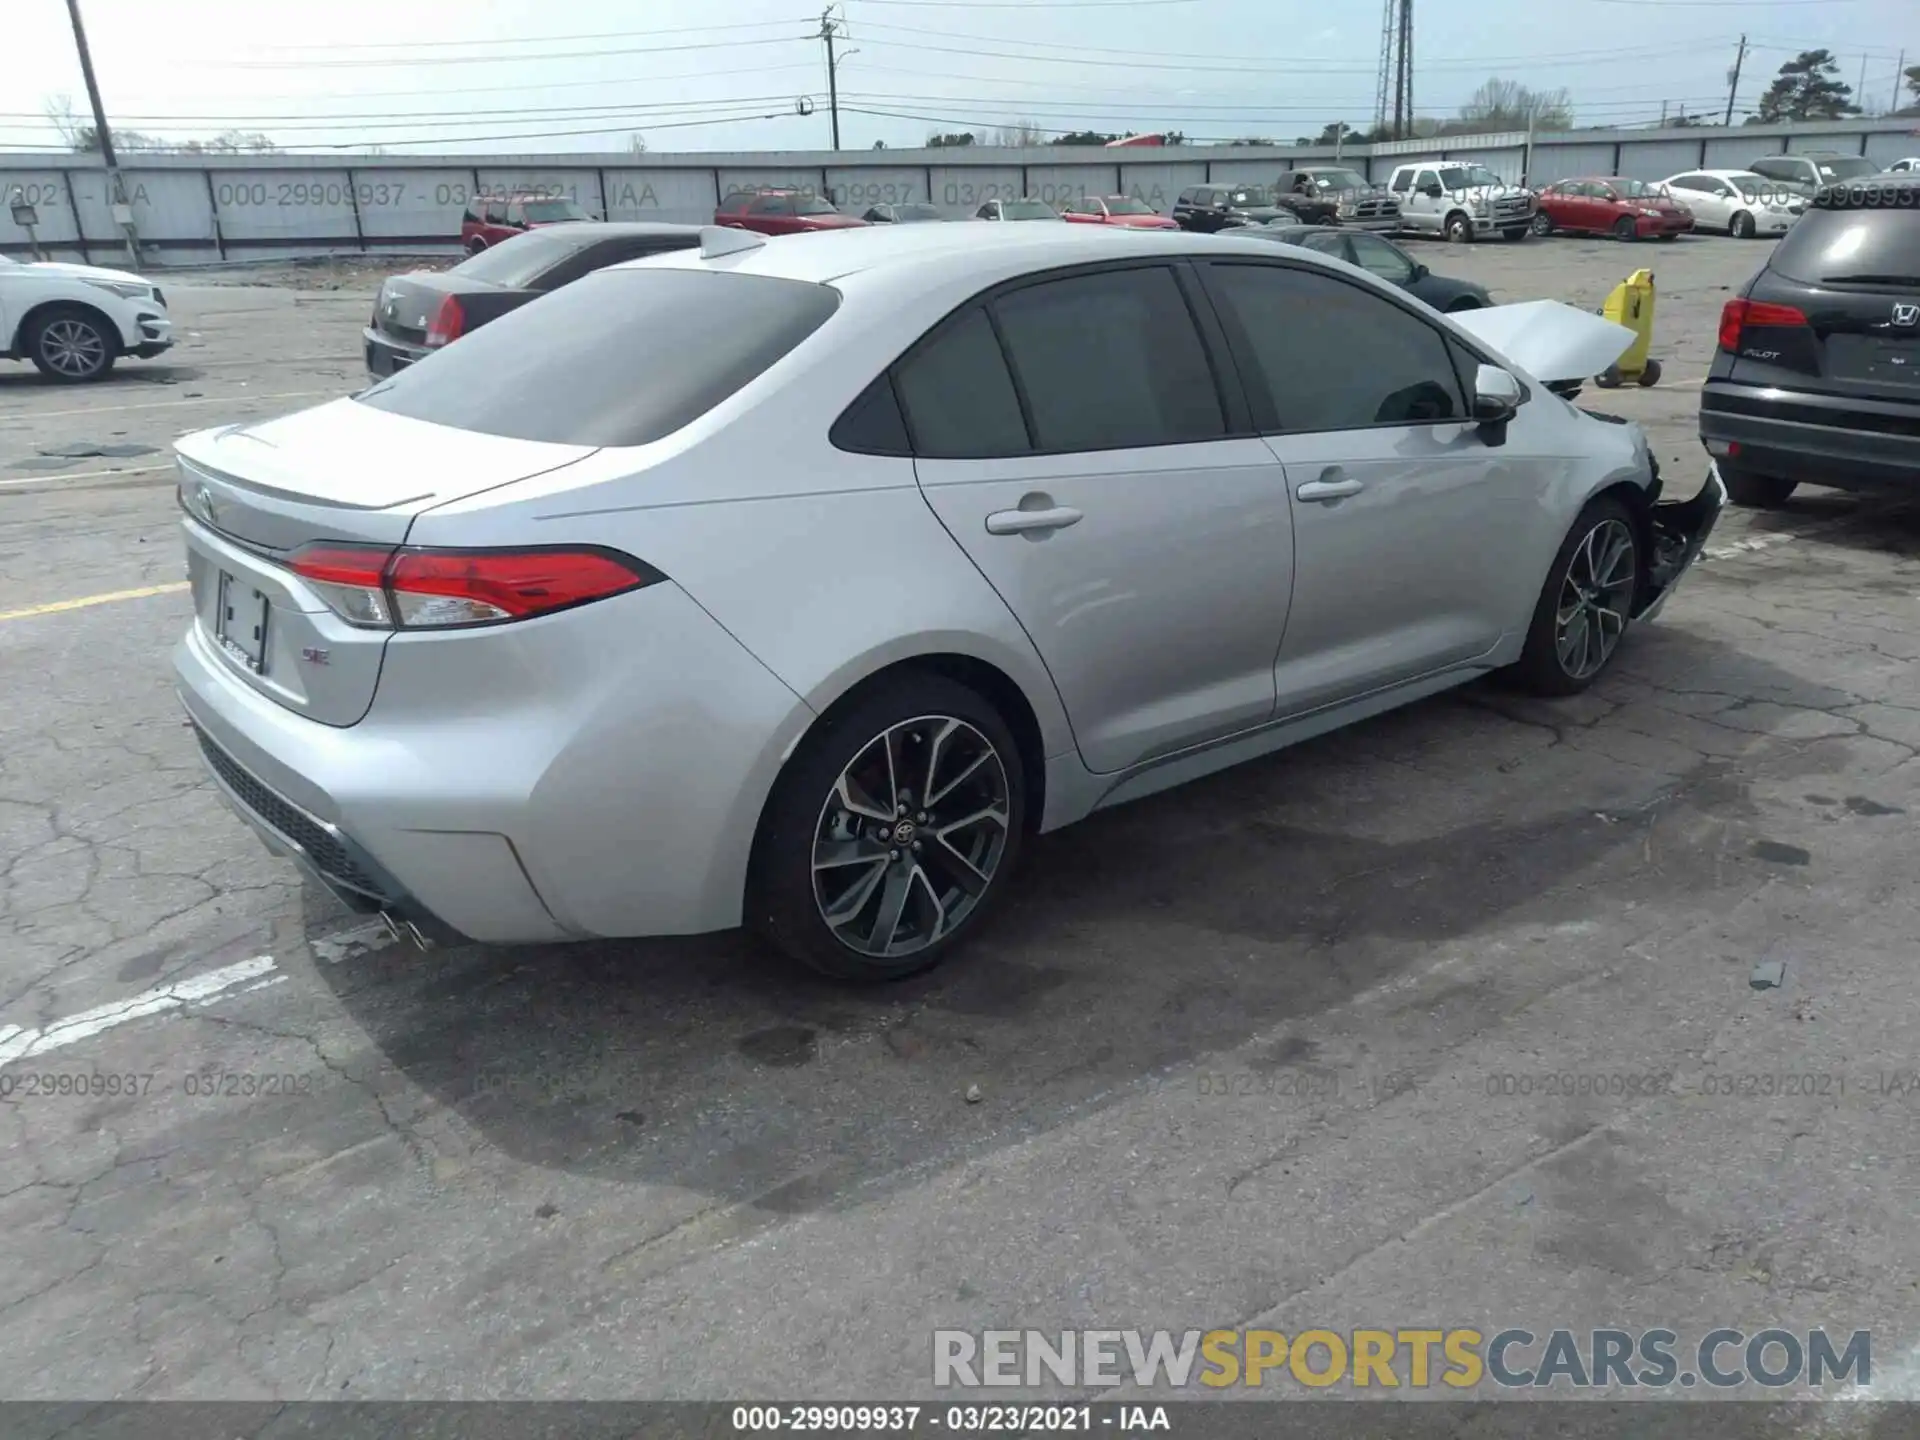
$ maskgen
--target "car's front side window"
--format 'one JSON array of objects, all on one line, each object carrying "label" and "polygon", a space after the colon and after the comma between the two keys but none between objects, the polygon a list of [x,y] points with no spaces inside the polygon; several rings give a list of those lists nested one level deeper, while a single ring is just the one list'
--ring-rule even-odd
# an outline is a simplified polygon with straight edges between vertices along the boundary
[{"label": "car's front side window", "polygon": [[1084,451],[1198,442],[1223,437],[1226,428],[1219,393],[1200,335],[1174,273],[1165,266],[1146,266],[1074,275],[1025,286],[996,298],[992,306],[1015,376],[1028,404],[1036,446],[1045,451]]},{"label": "car's front side window", "polygon": [[1406,284],[1412,279],[1412,265],[1406,256],[1389,244],[1366,232],[1359,232],[1349,237],[1359,266],[1395,284]]},{"label": "car's front side window", "polygon": [[1386,297],[1334,276],[1283,265],[1216,261],[1207,266],[1208,282],[1255,394],[1256,414],[1263,429],[1293,433],[1464,422],[1468,415],[1464,394],[1441,332]]}]

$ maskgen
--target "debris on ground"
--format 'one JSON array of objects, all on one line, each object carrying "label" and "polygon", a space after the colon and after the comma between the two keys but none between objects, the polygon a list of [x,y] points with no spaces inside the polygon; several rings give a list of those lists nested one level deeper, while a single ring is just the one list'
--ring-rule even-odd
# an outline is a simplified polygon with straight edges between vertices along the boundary
[{"label": "debris on ground", "polygon": [[1767,960],[1755,965],[1750,975],[1749,982],[1751,988],[1757,990],[1777,988],[1782,984],[1784,976],[1784,962],[1776,960]]},{"label": "debris on ground", "polygon": [[983,1093],[979,1084],[970,1084],[963,1096],[967,1104],[976,1104],[981,1102],[983,1098]]}]

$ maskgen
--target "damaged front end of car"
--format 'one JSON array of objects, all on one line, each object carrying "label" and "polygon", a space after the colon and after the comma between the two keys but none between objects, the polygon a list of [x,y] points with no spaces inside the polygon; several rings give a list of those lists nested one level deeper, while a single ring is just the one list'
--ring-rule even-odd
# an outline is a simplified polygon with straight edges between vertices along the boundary
[{"label": "damaged front end of car", "polygon": [[1707,478],[1697,494],[1685,500],[1661,501],[1662,482],[1656,461],[1648,493],[1652,551],[1632,617],[1637,621],[1655,620],[1683,575],[1698,560],[1729,497],[1716,463],[1710,464]]}]

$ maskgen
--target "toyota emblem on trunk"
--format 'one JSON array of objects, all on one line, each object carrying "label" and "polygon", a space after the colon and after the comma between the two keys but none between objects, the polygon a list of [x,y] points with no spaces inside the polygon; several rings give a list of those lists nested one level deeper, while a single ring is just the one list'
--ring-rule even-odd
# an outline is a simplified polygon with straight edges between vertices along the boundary
[{"label": "toyota emblem on trunk", "polygon": [[1908,303],[1898,303],[1893,306],[1892,321],[1894,326],[1911,328],[1920,323],[1920,304]]}]

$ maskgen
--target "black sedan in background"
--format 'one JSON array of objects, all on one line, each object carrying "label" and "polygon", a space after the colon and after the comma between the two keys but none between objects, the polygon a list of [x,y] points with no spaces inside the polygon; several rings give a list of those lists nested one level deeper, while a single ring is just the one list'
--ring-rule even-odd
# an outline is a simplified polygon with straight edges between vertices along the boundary
[{"label": "black sedan in background", "polygon": [[864,212],[861,218],[872,224],[942,222],[948,218],[934,205],[923,203],[891,203],[874,205]]},{"label": "black sedan in background", "polygon": [[1493,305],[1489,291],[1473,282],[1436,275],[1400,247],[1370,232],[1286,224],[1271,224],[1266,226],[1237,228],[1227,232],[1236,238],[1259,238],[1300,246],[1353,263],[1396,285],[1438,310],[1455,312]]},{"label": "black sedan in background", "polygon": [[443,272],[417,271],[388,278],[377,295],[371,323],[363,332],[367,369],[373,377],[382,379],[494,318],[605,266],[668,250],[691,248],[701,243],[699,226],[656,223],[579,222],[528,231],[491,246]]}]

